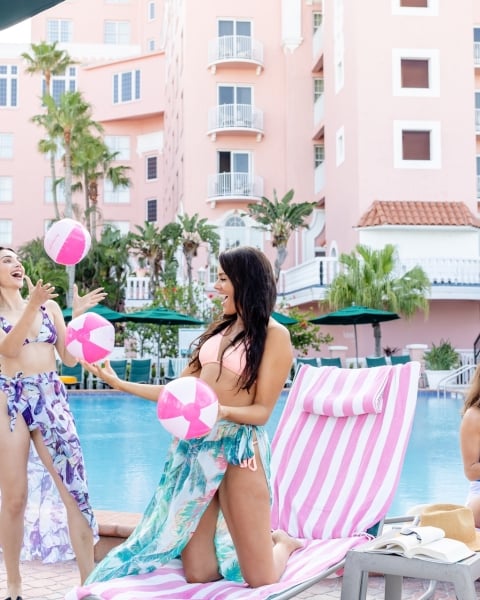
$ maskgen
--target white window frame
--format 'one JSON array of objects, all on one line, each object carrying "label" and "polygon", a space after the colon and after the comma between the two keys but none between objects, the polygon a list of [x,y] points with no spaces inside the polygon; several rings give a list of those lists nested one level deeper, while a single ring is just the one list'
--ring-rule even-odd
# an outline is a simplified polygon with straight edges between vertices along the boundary
[{"label": "white window frame", "polygon": [[[44,202],[47,204],[53,204],[52,179],[49,175],[44,178]],[[56,187],[57,193],[57,204],[65,204],[65,192],[64,181],[58,183]]]},{"label": "white window frame", "polygon": [[6,100],[5,104],[0,104],[0,108],[10,108],[18,106],[18,68],[16,65],[6,64],[2,64],[0,67],[6,69],[6,73],[0,73],[0,80],[5,80],[6,84]]},{"label": "white window frame", "polygon": [[7,133],[3,132],[5,133],[0,133],[0,159],[13,159],[13,149],[14,137],[13,133]]},{"label": "white window frame", "polygon": [[[130,71],[122,71],[113,75],[113,101],[114,105],[120,104],[124,104],[137,101],[141,99],[141,72],[138,68]],[[130,87],[131,97],[127,99],[123,99],[123,77],[129,74],[131,75],[131,80]],[[117,91],[117,99],[115,99],[115,91]],[[138,80],[138,91],[137,88],[137,78]]]},{"label": "white window frame", "polygon": [[[150,155],[145,157],[145,178],[147,182],[151,182],[159,180],[158,179],[158,169],[159,165],[158,156],[154,155]],[[149,161],[153,159],[155,162],[155,177],[149,177]]]},{"label": "white window frame", "polygon": [[392,0],[392,14],[402,16],[438,16],[439,12],[439,0],[428,0],[428,7],[403,7],[399,4],[401,0]]},{"label": "white window frame", "polygon": [[11,219],[0,219],[0,245],[7,246],[11,246],[12,242],[13,234],[12,236],[13,228],[13,223]]},{"label": "white window frame", "polygon": [[104,179],[103,184],[103,194],[104,204],[130,204],[130,187],[124,187],[118,186],[114,191],[112,182],[108,179]]},{"label": "white window frame", "polygon": [[[47,29],[46,36],[48,43],[52,43],[56,41],[60,43],[71,43],[73,40],[73,21],[70,19],[48,19],[46,25]],[[52,30],[55,25],[57,31],[53,32]]]},{"label": "white window frame", "polygon": [[[155,196],[151,198],[147,198],[145,204],[145,221],[147,222],[151,222],[153,223],[158,221],[158,211],[159,205],[158,200]],[[149,203],[151,202],[155,202],[155,207],[156,219],[151,221],[148,217]]]},{"label": "white window frame", "polygon": [[[441,125],[439,121],[405,121],[395,120],[393,123],[394,164],[394,168],[401,169],[441,169]],[[430,131],[430,150],[431,156],[430,160],[403,160],[403,154],[402,135],[403,131]]]},{"label": "white window frame", "polygon": [[[440,97],[440,54],[438,49],[419,49],[393,48],[392,53],[393,95],[407,97]],[[427,60],[429,64],[428,66],[429,76],[429,88],[406,88],[402,87],[401,77],[402,75],[401,65],[402,59],[414,59]]]},{"label": "white window frame", "polygon": [[131,42],[131,23],[128,21],[122,21],[106,20],[104,23],[104,43],[111,45],[129,45]]},{"label": "white window frame", "polygon": [[9,203],[13,202],[13,177],[9,176],[0,176],[0,203]]},{"label": "white window frame", "polygon": [[325,159],[325,147],[324,143],[320,143],[322,144],[315,144],[314,147],[314,167],[315,169],[324,163]]},{"label": "white window frame", "polygon": [[130,136],[126,135],[104,135],[104,141],[110,153],[117,153],[114,161],[129,161],[131,157],[131,143]]},{"label": "white window frame", "polygon": [[156,19],[156,2],[152,0],[148,2],[147,9],[147,17],[148,21],[152,21]]},{"label": "white window frame", "polygon": [[[58,97],[67,91],[77,91],[77,68],[71,65],[63,75],[53,75],[50,82],[50,93],[56,102],[60,101]],[[63,82],[63,91],[59,94],[54,92],[54,82]],[[46,89],[46,83],[44,78],[42,83],[44,94]]]}]

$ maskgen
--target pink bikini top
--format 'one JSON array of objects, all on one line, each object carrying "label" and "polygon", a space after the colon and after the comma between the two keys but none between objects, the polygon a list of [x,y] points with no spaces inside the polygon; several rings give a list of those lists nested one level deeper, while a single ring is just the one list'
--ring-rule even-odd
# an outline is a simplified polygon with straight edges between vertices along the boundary
[{"label": "pink bikini top", "polygon": [[[245,348],[244,344],[241,340],[238,345],[227,348],[223,355],[222,366],[239,375],[243,372],[246,364]],[[220,347],[224,337],[222,333],[218,333],[207,340],[201,347],[199,353],[199,359],[202,366],[212,363],[220,364]]]}]

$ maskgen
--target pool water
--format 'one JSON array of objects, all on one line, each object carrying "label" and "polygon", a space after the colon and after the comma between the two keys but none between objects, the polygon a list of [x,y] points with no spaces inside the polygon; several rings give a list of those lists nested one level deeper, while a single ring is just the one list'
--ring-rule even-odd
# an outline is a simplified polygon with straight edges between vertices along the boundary
[{"label": "pool water", "polygon": [[[157,420],[155,404],[132,396],[115,392],[109,393],[89,393],[84,391],[70,394],[70,402],[76,421],[85,457],[92,506],[97,509],[131,512],[143,512],[160,478],[170,437]],[[462,400],[457,398],[440,398],[422,391],[419,395],[413,428],[398,489],[389,514],[396,515],[403,514],[414,505],[435,502],[463,503],[468,492],[468,483],[463,474],[458,438]],[[274,434],[286,397],[285,392],[278,401],[267,427],[270,437]]]}]

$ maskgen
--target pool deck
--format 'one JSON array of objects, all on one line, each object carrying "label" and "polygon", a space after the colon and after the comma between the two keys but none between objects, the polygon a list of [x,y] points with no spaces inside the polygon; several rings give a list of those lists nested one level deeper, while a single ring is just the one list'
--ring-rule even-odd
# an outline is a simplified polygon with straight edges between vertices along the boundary
[{"label": "pool deck", "polygon": [[[63,600],[67,592],[80,582],[75,561],[68,561],[51,565],[45,565],[38,561],[22,562],[23,590],[23,600]],[[101,543],[104,551],[113,538],[121,539],[127,535],[138,520],[139,515],[130,513],[119,513],[107,511],[96,511],[102,536]],[[296,598],[300,600],[340,600],[342,578],[332,578],[325,580],[298,594]],[[402,600],[416,600],[427,590],[427,582],[417,579],[405,578]],[[384,579],[380,576],[370,576],[367,594],[367,600],[378,600],[384,597]],[[439,582],[433,600],[455,600],[455,595],[451,584]],[[0,558],[0,599],[6,588],[6,577],[2,558]],[[477,595],[480,599],[480,580],[476,585]]]}]

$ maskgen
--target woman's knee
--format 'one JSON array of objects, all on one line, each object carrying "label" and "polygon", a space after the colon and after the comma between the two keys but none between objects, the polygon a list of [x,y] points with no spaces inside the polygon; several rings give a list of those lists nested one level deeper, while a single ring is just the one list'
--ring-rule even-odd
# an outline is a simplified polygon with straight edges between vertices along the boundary
[{"label": "woman's knee", "polygon": [[15,519],[15,517],[22,516],[25,512],[28,497],[27,490],[10,491],[11,490],[7,493],[2,493],[1,509],[4,514],[8,514],[9,518]]}]

